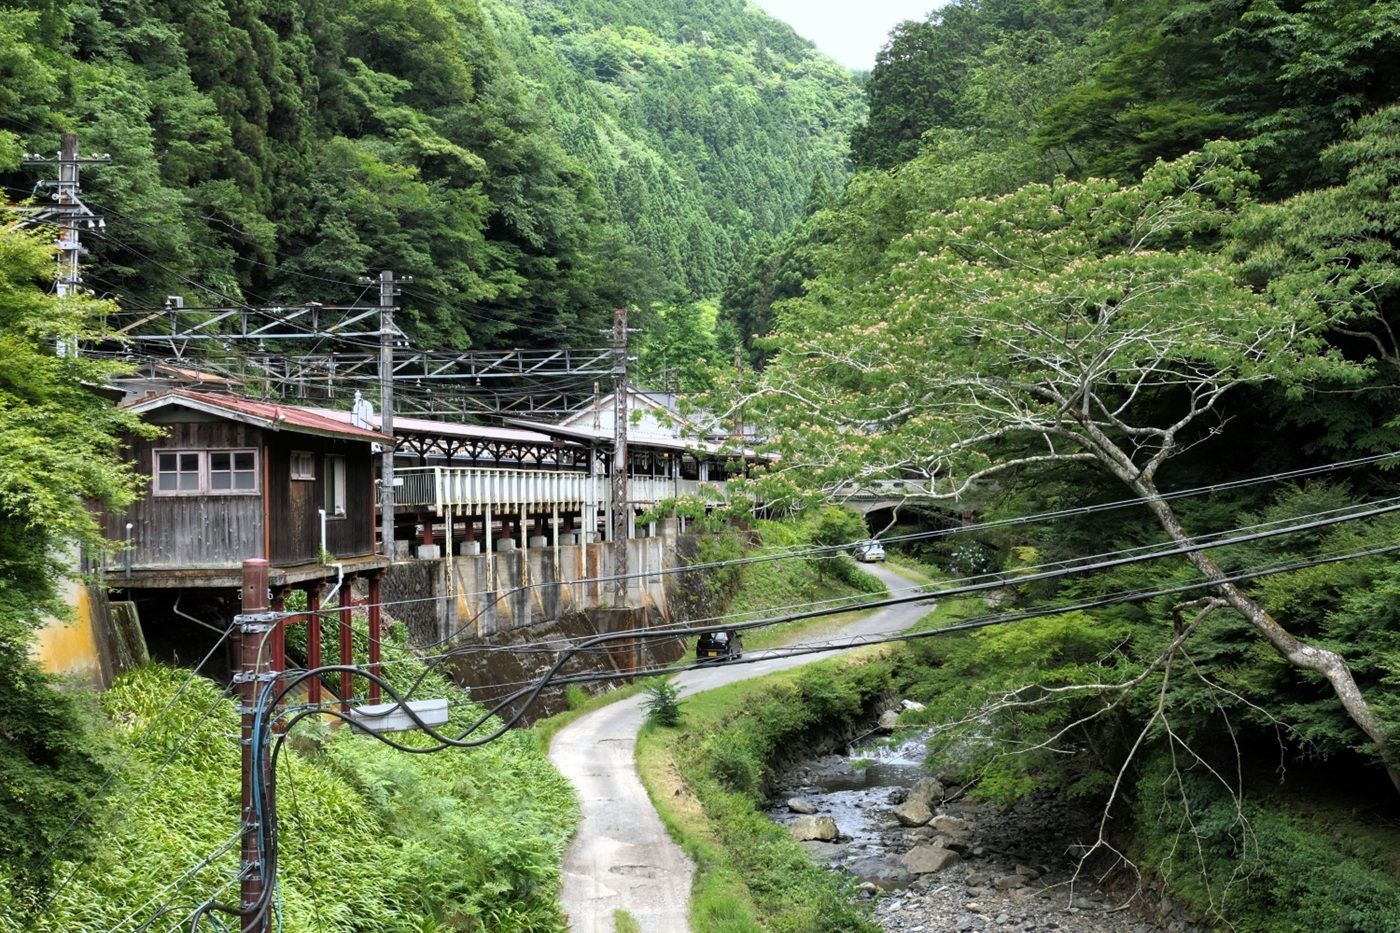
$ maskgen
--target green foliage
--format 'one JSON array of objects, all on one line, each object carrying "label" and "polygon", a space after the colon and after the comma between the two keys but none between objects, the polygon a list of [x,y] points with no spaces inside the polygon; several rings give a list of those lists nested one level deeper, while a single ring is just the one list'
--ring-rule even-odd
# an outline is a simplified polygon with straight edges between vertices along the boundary
[{"label": "green foliage", "polygon": [[664,678],[653,678],[644,684],[642,706],[647,722],[669,728],[678,727],[682,720],[682,709],[678,688],[670,681]]},{"label": "green foliage", "polygon": [[798,217],[815,175],[836,186],[843,176],[843,134],[860,112],[851,76],[764,14],[720,4],[684,15],[708,14],[710,34],[682,25],[653,4],[542,4],[528,0],[362,0],[341,4],[248,6],[231,0],[196,0],[179,8],[75,1],[0,15],[0,182],[24,190],[33,180],[13,170],[17,151],[49,151],[59,130],[78,130],[85,152],[111,152],[115,167],[84,172],[85,196],[109,221],[89,238],[95,286],[136,306],[157,306],[179,281],[199,283],[189,303],[353,301],[360,276],[384,267],[416,276],[403,324],[418,342],[462,346],[590,340],[618,303],[659,301],[677,284],[687,296],[717,295],[729,266],[751,232],[781,233]]},{"label": "green foliage", "polygon": [[[766,490],[769,501],[791,498],[794,479],[807,488],[833,489],[849,479],[915,474],[932,478],[944,494],[960,491],[975,477],[1039,462],[1078,457],[1126,479],[1131,475],[1120,457],[1131,457],[1148,479],[1211,406],[1171,405],[1144,383],[1162,380],[1191,392],[1224,394],[1232,386],[1322,378],[1355,379],[1360,373],[1327,351],[1320,338],[1328,311],[1299,301],[1273,304],[1238,281],[1238,270],[1212,248],[1245,200],[1250,178],[1236,148],[1222,144],[1152,170],[1138,186],[1099,181],[1028,185],[1002,198],[966,198],[951,209],[923,215],[918,229],[899,240],[872,282],[853,290],[840,269],[809,284],[808,294],[783,308],[784,348],[764,372],[751,407],[776,437],[783,467]],[[1089,398],[1086,411],[1071,400]]]},{"label": "green foliage", "polygon": [[720,363],[721,344],[731,348],[737,341],[731,333],[721,334],[722,328],[718,321],[718,306],[709,300],[687,301],[679,297],[675,302],[655,302],[643,313],[630,320],[643,332],[637,348],[638,359],[636,377],[640,383],[666,391],[693,393],[710,388],[711,383],[707,368]]},{"label": "green foliage", "polygon": [[565,688],[565,697],[566,705],[569,710],[576,710],[582,708],[589,698],[587,691],[582,687],[578,685],[570,685]]},{"label": "green foliage", "polygon": [[[113,462],[120,432],[134,429],[135,421],[90,389],[115,370],[108,364],[56,353],[56,344],[91,335],[105,305],[85,300],[57,300],[39,287],[53,276],[53,249],[41,232],[16,230],[12,213],[0,212],[0,567],[0,758],[1,864],[8,865],[14,884],[27,894],[46,887],[55,857],[71,857],[87,843],[90,822],[76,804],[93,793],[104,777],[100,744],[93,743],[79,713],[79,700],[54,693],[56,682],[42,674],[28,653],[33,631],[46,617],[66,617],[62,586],[77,571],[82,552],[97,553],[106,547],[85,501],[120,507],[130,500],[134,483],[130,469]],[[36,23],[0,13],[0,35],[20,22]],[[21,53],[8,48],[0,54],[0,69]]]},{"label": "green foliage", "polygon": [[[549,765],[528,734],[515,732],[481,749],[425,755],[399,753],[366,737],[304,723],[307,733],[284,750],[279,772],[283,928],[289,931],[419,930],[434,929],[560,930],[556,902],[559,866],[577,808],[570,787]],[[103,697],[116,753],[131,759],[120,782],[98,807],[102,835],[79,851],[64,851],[55,868],[73,879],[44,914],[24,920],[33,901],[11,887],[12,869],[1,869],[0,918],[0,929],[87,931],[109,930],[127,914],[142,918],[166,900],[196,903],[236,877],[237,846],[188,879],[181,875],[215,850],[236,829],[239,788],[238,721],[232,702],[210,682],[196,676],[169,714],[157,715],[188,674],[151,665],[126,675]],[[402,686],[422,672],[403,648],[388,644],[386,673]],[[454,721],[479,714],[479,708],[445,682],[430,678],[425,689],[454,700]]]},{"label": "green foliage", "polygon": [[862,114],[859,93],[850,74],[755,6],[715,0],[659,0],[503,0],[488,7],[505,44],[550,105],[549,116],[569,152],[591,171],[629,245],[647,256],[654,285],[651,297],[667,300],[674,285],[695,298],[718,296],[732,266],[754,237],[780,235],[802,216],[815,178],[834,189],[845,179],[845,134]]},{"label": "green foliage", "polygon": [[765,929],[791,931],[866,931],[876,929],[864,908],[854,901],[854,882],[822,870],[757,808],[762,805],[771,762],[794,749],[847,727],[871,711],[884,695],[889,670],[878,663],[846,668],[835,664],[820,665],[756,688],[744,685],[736,697],[720,690],[707,700],[703,721],[691,722],[694,732],[680,735],[673,747],[676,765],[704,808],[708,826],[724,851],[724,861],[732,867],[753,900]]},{"label": "green foliage", "polygon": [[84,715],[87,698],[57,691],[55,682],[41,673],[34,661],[12,645],[0,645],[0,747],[0,876],[7,876],[17,899],[39,896],[52,886],[54,862],[79,858],[90,842],[91,820],[81,818],[83,803],[98,791],[108,772],[101,745]]},{"label": "green foliage", "polygon": [[[1218,783],[1198,769],[1175,774],[1168,756],[1158,755],[1142,770],[1132,817],[1146,864],[1165,878],[1174,891],[1200,912],[1226,921],[1239,931],[1284,931],[1341,930],[1374,931],[1394,929],[1400,894],[1392,840],[1359,823],[1347,806],[1329,800],[1326,792],[1317,795],[1318,801],[1306,805],[1277,793],[1244,802],[1242,815],[1235,800]],[[1192,845],[1182,848],[1177,832],[1195,826]]]},{"label": "green foliage", "polygon": [[1051,101],[1053,94],[1079,78],[1075,70],[1081,62],[1080,46],[1103,15],[1093,4],[1065,3],[1054,0],[965,0],[944,5],[930,13],[925,21],[905,21],[894,28],[865,86],[869,107],[869,119],[852,133],[852,158],[859,168],[890,168],[917,156],[927,133],[945,129],[974,130],[995,136],[1015,126],[1023,130],[1039,108]]},{"label": "green foliage", "polygon": [[1283,2],[1239,3],[1233,0],[1156,1],[1111,5],[1108,20],[1090,43],[1095,64],[1086,79],[1048,107],[1038,141],[1046,147],[1069,146],[1086,154],[1088,171],[1129,178],[1160,158],[1171,159],[1223,135],[1245,143],[1269,193],[1286,195],[1319,182],[1318,156],[1352,119],[1397,99],[1396,41],[1400,6],[1391,0],[1325,0],[1311,3]]},{"label": "green foliage", "polygon": [[7,568],[0,580],[0,641],[14,645],[45,613],[62,614],[57,588],[78,548],[101,549],[104,545],[84,499],[119,507],[130,501],[134,482],[130,467],[114,462],[119,434],[136,428],[136,418],[121,412],[88,388],[116,370],[107,363],[55,354],[56,343],[91,336],[106,305],[84,300],[59,300],[45,294],[38,285],[53,276],[53,248],[40,233],[0,226],[0,562]]},{"label": "green foliage", "polygon": [[849,554],[837,549],[846,547],[865,538],[868,533],[863,518],[858,514],[840,506],[827,506],[813,512],[806,520],[806,533],[813,546],[827,550],[809,558],[817,570],[818,578],[822,580],[829,571],[841,582],[867,589],[862,584],[875,579],[859,571]]}]

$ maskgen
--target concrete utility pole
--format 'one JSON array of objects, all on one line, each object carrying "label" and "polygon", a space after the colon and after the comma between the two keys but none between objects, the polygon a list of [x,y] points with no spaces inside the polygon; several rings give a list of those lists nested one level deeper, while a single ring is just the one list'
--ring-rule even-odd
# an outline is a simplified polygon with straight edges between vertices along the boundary
[{"label": "concrete utility pole", "polygon": [[[264,636],[276,625],[275,615],[269,611],[268,595],[269,565],[265,559],[246,559],[242,566],[242,612],[234,619],[238,626],[238,667],[233,678],[239,699],[238,711],[241,717],[242,790],[242,824],[241,909],[247,912],[261,899],[264,887],[265,867],[259,857],[258,839],[261,827],[253,801],[255,784],[264,780],[266,763],[263,774],[254,773],[253,758],[255,747],[254,720],[263,682],[270,676],[259,656]],[[242,927],[249,933],[266,933],[268,926],[264,919],[251,926]]]},{"label": "concrete utility pole", "polygon": [[[46,158],[34,153],[22,160],[25,165],[58,165],[58,180],[45,179],[38,185],[55,189],[51,198],[56,204],[40,208],[23,222],[24,227],[47,221],[59,225],[58,248],[58,272],[55,284],[58,297],[63,298],[76,294],[81,282],[80,261],[84,252],[80,238],[80,228],[105,228],[105,222],[82,203],[80,195],[79,168],[81,164],[111,164],[110,155],[86,159],[80,158],[77,134],[62,134],[60,150],[55,158]],[[58,355],[66,355],[70,350],[69,343],[61,339],[57,345]]]},{"label": "concrete utility pole", "polygon": [[614,445],[611,484],[612,502],[612,530],[614,561],[613,573],[617,578],[614,588],[614,604],[616,608],[625,608],[628,584],[625,578],[628,572],[628,529],[631,510],[628,501],[628,483],[627,474],[628,398],[627,307],[622,305],[614,313],[612,340],[614,357],[613,378],[614,404]]},{"label": "concrete utility pole", "polygon": [[[394,323],[395,299],[401,294],[398,285],[412,283],[413,277],[395,278],[393,271],[383,270],[378,276],[380,315],[380,349],[379,372],[381,403],[381,433],[393,438],[394,399],[393,394],[394,362],[394,340],[397,335]],[[395,445],[391,442],[384,452],[381,461],[380,493],[381,509],[381,545],[384,555],[392,559],[394,555],[394,463]]]}]

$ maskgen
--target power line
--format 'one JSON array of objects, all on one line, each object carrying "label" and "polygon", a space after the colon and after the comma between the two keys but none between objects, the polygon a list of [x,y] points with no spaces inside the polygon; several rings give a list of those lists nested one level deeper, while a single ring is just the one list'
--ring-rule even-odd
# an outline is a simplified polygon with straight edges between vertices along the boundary
[{"label": "power line", "polygon": [[[230,624],[223,633],[163,706],[152,718],[152,722],[128,751],[126,755],[109,774],[101,786],[84,801],[79,809],[56,839],[49,844],[49,852],[41,862],[40,871],[49,865],[63,842],[95,804],[134,760],[136,754],[156,732],[157,726],[163,724],[164,717],[170,712],[183,694],[233,631],[234,625]],[[42,916],[71,879],[76,871],[76,865],[63,882],[50,896],[35,916]],[[175,750],[180,749],[212,710],[212,705],[187,733]],[[169,762],[173,756],[173,751],[165,763]],[[164,765],[152,777],[152,781]]]},{"label": "power line", "polygon": [[[187,879],[209,866],[224,854],[231,850],[241,840],[241,834],[234,834],[212,853],[188,869],[177,878],[158,891],[106,932],[115,933],[142,913],[149,904],[159,899],[166,893],[176,888]],[[139,933],[150,928],[159,917],[171,908],[166,907],[135,929],[132,933]]]},{"label": "power line", "polygon": [[[858,542],[852,541],[840,544],[786,548],[772,553],[635,572],[623,575],[603,575],[581,578],[565,583],[558,581],[542,581],[515,588],[497,596],[497,602],[527,590],[546,586],[603,583],[728,568],[781,560],[836,555],[847,551]],[[1038,523],[1072,517],[1078,517],[1145,505],[1148,499],[1131,498],[1113,501],[886,537],[879,540],[889,543],[906,543]],[[1163,493],[1159,498],[1163,501],[1171,501],[1272,483],[1289,481],[1400,459],[1400,451],[1392,451],[1286,471],[1280,471]],[[386,609],[471,596],[489,596],[495,590],[479,590],[470,592],[380,602],[379,606]],[[432,648],[450,641],[483,613],[479,613],[455,632],[419,648]],[[321,609],[322,613],[339,612],[339,607]],[[1353,507],[1345,506],[1318,515],[1327,514]],[[1124,549],[1113,553],[1129,553],[1138,549]]]},{"label": "power line", "polygon": [[[117,823],[134,812],[134,805],[140,802],[150,791],[163,772],[174,760],[190,741],[209,717],[229,695],[229,691],[225,690],[204,711],[183,737],[170,751],[155,769],[132,800],[124,815],[118,818]],[[75,863],[59,886],[53,890],[41,908],[31,916],[37,920],[51,908],[63,891],[76,875],[81,865],[80,861]]]},{"label": "power line", "polygon": [[[263,715],[266,709],[275,707],[297,684],[308,677],[340,671],[357,674],[377,683],[421,731],[439,744],[425,747],[409,746],[372,731],[373,738],[407,753],[426,754],[452,747],[474,747],[496,739],[516,723],[547,685],[617,677],[617,673],[560,677],[559,670],[576,649],[557,659],[550,671],[527,688],[500,700],[455,738],[442,735],[422,720],[393,687],[362,667],[334,665],[297,675],[274,692],[272,682],[264,688],[257,713],[259,722],[254,738],[254,749],[262,748],[272,723]],[[929,630],[854,640],[844,645],[806,646],[778,656],[827,652],[838,649],[929,638],[1035,618],[1185,593],[1362,557],[1392,553],[1400,549],[1399,543],[1233,573],[1218,579],[1204,579],[1172,587],[1122,593],[1060,606],[1043,607],[969,621]],[[291,715],[270,749],[271,770],[267,780],[257,782],[262,814],[259,851],[264,861],[267,882],[259,902],[239,910],[210,900],[200,911],[219,910],[252,919],[245,929],[254,929],[266,913],[276,881],[277,843],[275,808],[275,779],[277,759],[289,733],[300,720],[310,715],[332,715],[363,731],[370,731],[347,714],[331,707],[301,710]],[[483,737],[468,738],[502,710],[521,698],[526,702]],[[826,610],[747,623],[740,628],[774,624],[838,611]],[[652,637],[652,632],[618,632],[594,637],[594,644],[639,637]],[[911,601],[903,598],[869,603],[872,607]],[[713,629],[698,626],[686,634],[702,634]],[[732,663],[752,663],[760,659],[739,659]],[[1241,539],[1251,540],[1270,532]],[[195,924],[203,913],[196,911]]]}]

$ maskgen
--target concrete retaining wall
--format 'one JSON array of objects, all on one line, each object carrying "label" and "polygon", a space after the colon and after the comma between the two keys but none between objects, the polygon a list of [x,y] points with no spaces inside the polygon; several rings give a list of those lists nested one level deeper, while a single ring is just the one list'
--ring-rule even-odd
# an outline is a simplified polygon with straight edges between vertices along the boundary
[{"label": "concrete retaining wall", "polygon": [[[547,545],[481,554],[395,562],[385,583],[386,613],[408,623],[414,644],[424,645],[451,639],[490,639],[561,618],[569,614],[613,607],[616,583],[602,578],[614,576],[613,544],[602,542],[576,545]],[[628,540],[628,574],[639,575],[627,580],[625,608],[646,611],[653,624],[663,624],[670,616],[668,590],[671,580],[659,571],[678,565],[677,538],[673,522],[661,522],[657,536]]]}]

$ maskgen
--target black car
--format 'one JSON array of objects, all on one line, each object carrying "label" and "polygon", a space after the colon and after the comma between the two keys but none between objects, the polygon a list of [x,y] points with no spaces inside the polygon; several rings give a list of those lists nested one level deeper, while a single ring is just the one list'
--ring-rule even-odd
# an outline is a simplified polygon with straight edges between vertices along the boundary
[{"label": "black car", "polygon": [[697,661],[723,661],[735,659],[742,657],[742,637],[736,632],[716,632],[703,634],[698,639],[696,651]]}]

